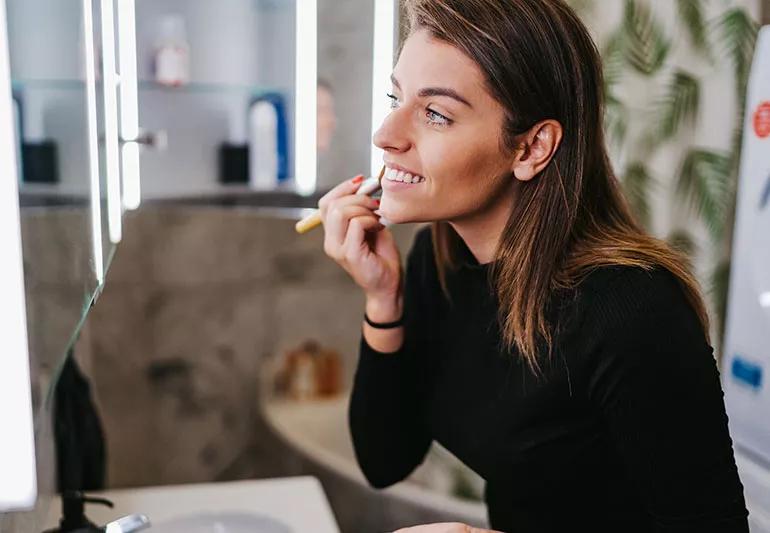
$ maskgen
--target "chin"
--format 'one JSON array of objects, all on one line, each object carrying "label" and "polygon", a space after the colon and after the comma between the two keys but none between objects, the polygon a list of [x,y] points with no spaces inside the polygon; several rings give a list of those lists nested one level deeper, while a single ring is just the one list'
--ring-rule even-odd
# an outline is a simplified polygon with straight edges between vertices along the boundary
[{"label": "chin", "polygon": [[401,224],[413,222],[413,217],[416,213],[410,213],[412,210],[405,206],[396,204],[384,197],[383,196],[381,205],[378,211],[387,221],[393,224]]},{"label": "chin", "polygon": [[418,205],[413,205],[409,202],[402,202],[394,201],[386,195],[381,196],[381,204],[378,211],[386,220],[393,224],[423,223],[437,220],[437,218],[433,217]]}]

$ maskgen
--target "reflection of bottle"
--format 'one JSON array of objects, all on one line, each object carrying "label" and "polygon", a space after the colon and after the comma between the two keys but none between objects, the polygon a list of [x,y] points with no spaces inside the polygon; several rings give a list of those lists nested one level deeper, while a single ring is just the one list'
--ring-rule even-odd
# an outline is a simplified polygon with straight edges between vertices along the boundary
[{"label": "reflection of bottle", "polygon": [[179,15],[166,15],[160,21],[160,35],[155,54],[155,78],[158,83],[169,86],[179,86],[188,83],[190,79],[189,56],[189,50],[184,19]]},{"label": "reflection of bottle", "polygon": [[255,189],[272,189],[276,187],[278,182],[277,177],[278,164],[277,153],[277,116],[275,108],[269,101],[259,100],[252,105],[249,114],[249,133],[250,137],[249,156],[249,185]]},{"label": "reflection of bottle", "polygon": [[279,94],[267,94],[254,101],[249,110],[249,182],[251,187],[257,189],[272,189],[288,178],[287,130],[283,100]]}]

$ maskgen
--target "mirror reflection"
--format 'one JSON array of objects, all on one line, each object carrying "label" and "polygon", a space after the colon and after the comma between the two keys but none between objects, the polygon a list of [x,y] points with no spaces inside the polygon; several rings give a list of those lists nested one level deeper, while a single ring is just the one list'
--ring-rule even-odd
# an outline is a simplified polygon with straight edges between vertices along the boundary
[{"label": "mirror reflection", "polygon": [[[41,405],[48,391],[48,385],[73,339],[73,333],[87,310],[98,284],[93,258],[87,113],[87,102],[85,78],[82,1],[25,0],[6,2],[10,58],[16,130],[23,253],[30,355],[36,361],[33,388],[35,406]],[[41,33],[48,37],[41,41]]]}]

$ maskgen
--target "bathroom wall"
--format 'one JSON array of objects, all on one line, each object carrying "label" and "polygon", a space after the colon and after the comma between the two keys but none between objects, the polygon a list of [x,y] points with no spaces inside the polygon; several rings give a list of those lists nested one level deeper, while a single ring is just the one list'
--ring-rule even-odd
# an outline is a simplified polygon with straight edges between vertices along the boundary
[{"label": "bathroom wall", "polygon": [[[323,231],[315,231],[301,237],[293,229],[295,220],[267,216],[252,209],[168,206],[145,207],[127,217],[124,240],[116,253],[105,288],[91,313],[75,352],[93,382],[108,439],[109,485],[115,487],[190,482],[232,478],[271,469],[276,454],[249,452],[267,439],[256,411],[263,365],[307,338],[338,351],[344,361],[345,383],[350,383],[357,356],[364,297],[345,272],[323,253]],[[393,228],[403,251],[409,248],[415,227],[403,226]]]}]

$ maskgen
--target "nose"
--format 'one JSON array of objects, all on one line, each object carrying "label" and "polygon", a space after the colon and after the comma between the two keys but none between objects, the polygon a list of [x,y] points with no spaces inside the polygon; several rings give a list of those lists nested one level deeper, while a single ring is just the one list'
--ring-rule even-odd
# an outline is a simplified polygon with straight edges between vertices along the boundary
[{"label": "nose", "polygon": [[387,152],[407,152],[411,146],[410,135],[406,118],[406,114],[403,109],[393,109],[386,117],[380,127],[375,133],[373,137],[373,144]]}]

